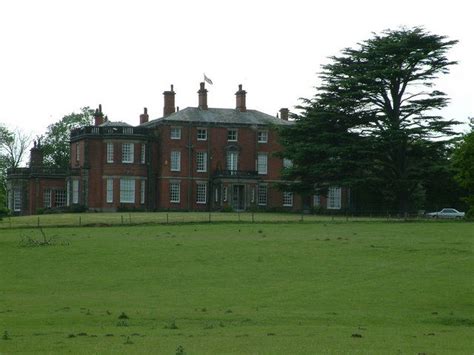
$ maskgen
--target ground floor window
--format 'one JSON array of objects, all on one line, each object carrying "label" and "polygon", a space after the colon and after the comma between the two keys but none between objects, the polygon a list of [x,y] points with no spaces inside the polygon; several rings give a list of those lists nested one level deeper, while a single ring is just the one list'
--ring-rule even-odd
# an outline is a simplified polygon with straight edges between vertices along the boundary
[{"label": "ground floor window", "polygon": [[227,202],[228,198],[228,189],[227,187],[223,187],[223,191],[222,195],[223,197],[223,202]]},{"label": "ground floor window", "polygon": [[126,178],[122,178],[121,180],[120,178],[120,202],[123,203],[134,203],[135,201],[135,179]]},{"label": "ground floor window", "polygon": [[206,204],[207,202],[207,184],[205,183],[197,183],[196,202],[199,204]]},{"label": "ground floor window", "polygon": [[66,205],[66,191],[64,190],[56,190],[55,193],[55,207],[62,207]]},{"label": "ground floor window", "polygon": [[292,207],[293,205],[293,192],[283,192],[283,206],[288,207]]},{"label": "ground floor window", "polygon": [[258,188],[258,205],[262,205],[263,206],[267,205],[267,186],[265,185],[259,185]]},{"label": "ground floor window", "polygon": [[109,203],[113,203],[113,180],[112,178],[108,178],[106,184],[107,184],[106,189],[106,202]]},{"label": "ground floor window", "polygon": [[19,188],[15,188],[13,191],[13,209],[16,213],[17,212],[21,211],[21,204],[22,200],[21,195],[21,189]]},{"label": "ground floor window", "polygon": [[337,187],[330,187],[328,191],[327,209],[341,209],[341,188]]},{"label": "ground floor window", "polygon": [[317,207],[321,206],[321,202],[320,195],[313,195],[313,206],[315,207]]},{"label": "ground floor window", "polygon": [[73,180],[72,187],[72,203],[74,204],[78,204],[79,202],[79,180]]},{"label": "ground floor window", "polygon": [[170,183],[170,202],[173,203],[179,203],[180,201],[180,183],[178,182],[174,182]]},{"label": "ground floor window", "polygon": [[43,207],[46,208],[50,208],[52,207],[52,203],[51,199],[52,195],[52,191],[49,189],[45,189],[43,193]]},{"label": "ground floor window", "polygon": [[145,180],[143,178],[141,181],[140,199],[140,203],[143,204],[145,203],[146,184]]}]

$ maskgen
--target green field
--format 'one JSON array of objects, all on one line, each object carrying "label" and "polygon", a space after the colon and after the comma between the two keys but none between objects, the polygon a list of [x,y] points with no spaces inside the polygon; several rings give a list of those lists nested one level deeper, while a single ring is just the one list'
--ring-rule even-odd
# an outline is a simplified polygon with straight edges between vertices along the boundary
[{"label": "green field", "polygon": [[44,239],[39,228],[1,228],[0,235],[0,353],[132,353],[193,354],[256,353],[279,354],[349,353],[374,354],[472,354],[474,350],[474,266],[473,254],[474,224],[464,222],[327,222],[297,223],[232,223],[95,227],[43,228],[46,238],[51,240],[51,246],[35,246],[34,240]]}]

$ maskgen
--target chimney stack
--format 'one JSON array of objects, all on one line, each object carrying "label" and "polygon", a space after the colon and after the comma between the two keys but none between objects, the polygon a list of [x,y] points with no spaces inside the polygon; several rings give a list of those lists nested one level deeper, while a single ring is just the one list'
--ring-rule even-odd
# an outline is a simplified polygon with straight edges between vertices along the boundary
[{"label": "chimney stack", "polygon": [[30,167],[33,168],[42,167],[43,163],[43,153],[41,147],[41,143],[39,139],[38,142],[34,141],[34,146],[30,151]]},{"label": "chimney stack", "polygon": [[148,122],[149,118],[149,116],[147,112],[147,108],[145,106],[144,111],[144,113],[139,115],[140,120],[140,124],[142,124]]},{"label": "chimney stack", "polygon": [[200,84],[200,90],[198,91],[199,97],[199,106],[198,104],[199,109],[206,110],[208,109],[207,100],[207,94],[208,90],[206,89],[205,88],[205,84],[206,83],[202,82]]},{"label": "chimney stack", "polygon": [[94,116],[95,126],[99,126],[104,123],[104,117],[102,112],[102,108],[101,104],[99,104],[99,108],[95,110]]},{"label": "chimney stack", "polygon": [[171,85],[171,89],[168,91],[164,91],[163,93],[164,97],[164,101],[163,116],[167,116],[175,112],[175,91],[174,93],[173,85]]},{"label": "chimney stack", "polygon": [[242,112],[245,112],[246,110],[246,91],[242,89],[242,84],[239,84],[239,90],[235,93],[236,97],[236,109]]},{"label": "chimney stack", "polygon": [[280,111],[280,116],[282,120],[288,121],[289,115],[289,109],[287,108],[281,108]]}]

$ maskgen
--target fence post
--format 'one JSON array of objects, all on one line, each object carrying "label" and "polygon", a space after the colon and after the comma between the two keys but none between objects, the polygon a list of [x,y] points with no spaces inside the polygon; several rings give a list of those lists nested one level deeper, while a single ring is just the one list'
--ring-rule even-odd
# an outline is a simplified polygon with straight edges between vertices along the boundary
[{"label": "fence post", "polygon": [[166,217],[166,222],[168,225],[169,221],[169,216],[167,212]]},{"label": "fence post", "polygon": [[252,217],[252,223],[254,223],[254,211],[253,210],[251,215]]},{"label": "fence post", "polygon": [[239,223],[241,220],[240,215],[240,211],[238,211],[238,219]]},{"label": "fence post", "polygon": [[40,227],[40,218],[38,215],[37,220],[37,226]]},{"label": "fence post", "polygon": [[83,225],[82,224],[81,216],[79,216],[79,226]]},{"label": "fence post", "polygon": [[211,211],[209,211],[208,222],[211,223]]},{"label": "fence post", "polygon": [[131,217],[131,213],[129,213],[129,223],[131,226],[132,222]]}]

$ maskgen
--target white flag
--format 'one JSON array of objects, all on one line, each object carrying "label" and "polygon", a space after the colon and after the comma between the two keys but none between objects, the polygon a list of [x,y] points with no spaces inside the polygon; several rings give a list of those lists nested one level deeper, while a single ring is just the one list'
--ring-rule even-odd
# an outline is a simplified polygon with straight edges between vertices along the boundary
[{"label": "white flag", "polygon": [[211,79],[209,78],[204,74],[203,73],[204,77],[204,81],[211,85],[213,85],[213,83]]}]

